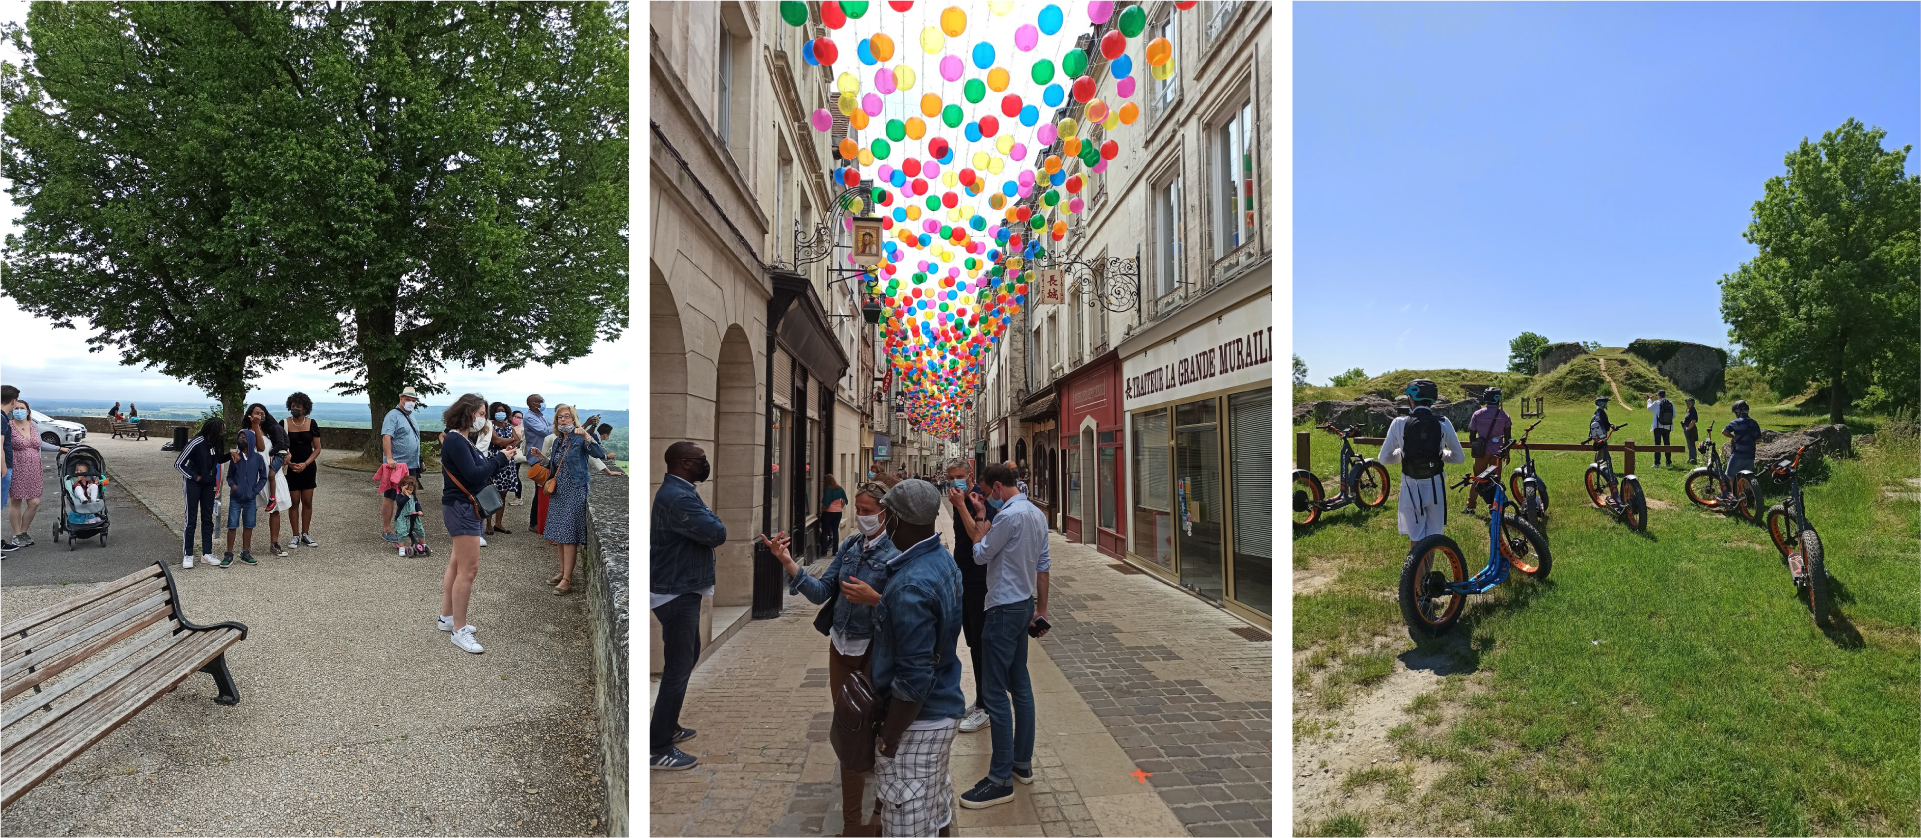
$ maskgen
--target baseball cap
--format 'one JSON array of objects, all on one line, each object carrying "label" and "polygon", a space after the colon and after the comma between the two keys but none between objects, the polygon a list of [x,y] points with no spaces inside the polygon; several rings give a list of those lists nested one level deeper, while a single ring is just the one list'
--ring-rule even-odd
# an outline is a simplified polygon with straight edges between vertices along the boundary
[{"label": "baseball cap", "polygon": [[929,482],[918,479],[908,479],[900,482],[887,492],[879,503],[903,523],[921,525],[934,524],[941,500],[939,491]]}]

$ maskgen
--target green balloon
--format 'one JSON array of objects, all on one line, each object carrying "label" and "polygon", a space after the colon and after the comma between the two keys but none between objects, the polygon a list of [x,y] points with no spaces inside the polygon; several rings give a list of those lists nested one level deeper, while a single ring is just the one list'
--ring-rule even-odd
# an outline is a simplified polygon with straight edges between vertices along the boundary
[{"label": "green balloon", "polygon": [[871,151],[875,159],[880,160],[885,160],[891,155],[891,146],[886,139],[877,138],[872,141],[871,147]]},{"label": "green balloon", "polygon": [[[850,19],[860,19],[865,15],[869,7],[867,0],[841,0],[840,6],[846,17]],[[1145,17],[1143,13],[1143,26]]]},{"label": "green balloon", "polygon": [[1061,71],[1069,77],[1079,77],[1085,72],[1088,60],[1086,55],[1081,49],[1071,49],[1061,58]]},{"label": "green balloon", "polygon": [[943,109],[942,118],[945,125],[950,128],[957,128],[963,123],[964,119],[963,111],[956,104],[949,104]]},{"label": "green balloon", "polygon": [[926,198],[925,205],[931,211],[938,211],[941,207],[941,201],[939,197],[931,194]]},{"label": "green balloon", "polygon": [[1059,203],[1059,193],[1053,189],[1049,189],[1043,194],[1042,198],[1045,205],[1051,207]]},{"label": "green balloon", "polygon": [[952,233],[952,229],[950,225],[942,224],[939,229],[939,237],[943,239],[951,238]]},{"label": "green balloon", "polygon": [[871,196],[872,203],[878,207],[885,199],[886,192],[884,188],[876,186],[872,189]]},{"label": "green balloon", "polygon": [[1046,219],[1037,215],[1030,218],[1029,226],[1035,230],[1043,230],[1046,226]]},{"label": "green balloon", "polygon": [[[1119,19],[1119,28],[1123,35],[1130,39],[1137,37],[1144,31],[1148,18],[1140,5],[1132,5],[1121,12]],[[843,10],[848,4],[843,2]],[[850,17],[856,16],[849,12]]]},{"label": "green balloon", "polygon": [[795,0],[782,0],[779,5],[779,13],[784,22],[792,26],[804,26],[809,20],[809,10],[806,3]]},{"label": "green balloon", "polygon": [[986,94],[986,87],[980,79],[969,79],[964,86],[964,97],[971,103],[978,104],[983,100]]},{"label": "green balloon", "polygon": [[1045,59],[1038,59],[1032,66],[1030,74],[1032,81],[1037,84],[1044,85],[1050,83],[1055,75],[1055,67],[1051,60]]},{"label": "green balloon", "polygon": [[889,139],[896,142],[904,141],[906,136],[904,121],[897,119],[888,120],[886,127],[886,134]]}]

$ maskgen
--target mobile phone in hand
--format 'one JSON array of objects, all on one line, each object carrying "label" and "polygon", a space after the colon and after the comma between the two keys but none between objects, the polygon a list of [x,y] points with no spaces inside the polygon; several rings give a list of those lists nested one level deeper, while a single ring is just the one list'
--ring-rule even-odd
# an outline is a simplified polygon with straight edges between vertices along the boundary
[{"label": "mobile phone in hand", "polygon": [[1031,637],[1038,638],[1042,633],[1051,629],[1051,625],[1047,619],[1043,616],[1038,616],[1028,628],[1028,632]]}]

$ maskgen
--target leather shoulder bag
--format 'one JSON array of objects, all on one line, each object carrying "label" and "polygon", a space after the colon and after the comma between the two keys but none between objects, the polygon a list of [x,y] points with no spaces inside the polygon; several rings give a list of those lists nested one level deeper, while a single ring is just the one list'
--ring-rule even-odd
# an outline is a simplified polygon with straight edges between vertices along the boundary
[{"label": "leather shoulder bag", "polygon": [[[497,487],[490,482],[485,483],[478,495],[466,488],[455,471],[445,460],[445,447],[443,442],[443,457],[442,468],[448,476],[474,504],[479,519],[485,521],[504,507],[505,503]],[[449,434],[448,436],[459,436],[459,434]]]}]

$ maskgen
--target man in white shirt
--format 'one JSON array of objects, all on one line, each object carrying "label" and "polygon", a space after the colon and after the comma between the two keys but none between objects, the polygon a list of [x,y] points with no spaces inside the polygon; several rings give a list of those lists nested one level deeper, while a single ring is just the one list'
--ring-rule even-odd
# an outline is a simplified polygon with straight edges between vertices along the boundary
[{"label": "man in white shirt", "polygon": [[1404,390],[1414,405],[1410,415],[1395,417],[1382,444],[1380,460],[1384,465],[1402,465],[1402,480],[1398,499],[1397,520],[1399,531],[1410,539],[1410,547],[1421,539],[1444,531],[1446,478],[1443,465],[1465,463],[1466,454],[1450,421],[1431,410],[1439,389],[1430,379],[1417,379]]}]

